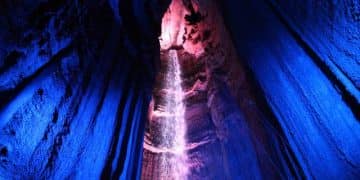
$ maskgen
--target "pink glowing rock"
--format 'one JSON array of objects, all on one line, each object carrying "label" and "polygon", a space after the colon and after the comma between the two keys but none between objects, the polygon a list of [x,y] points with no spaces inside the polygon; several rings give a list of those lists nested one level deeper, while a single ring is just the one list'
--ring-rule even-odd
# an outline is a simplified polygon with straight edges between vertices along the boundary
[{"label": "pink glowing rock", "polygon": [[[162,32],[159,38],[161,49],[165,50],[166,49],[177,46],[177,47],[182,46],[187,53],[193,54],[197,57],[204,53],[204,46],[201,41],[193,40],[199,37],[195,29],[191,26],[189,24],[184,17],[190,14],[190,12],[184,5],[181,0],[173,0],[169,8],[163,17],[162,22]],[[195,4],[195,10],[198,9]]]}]

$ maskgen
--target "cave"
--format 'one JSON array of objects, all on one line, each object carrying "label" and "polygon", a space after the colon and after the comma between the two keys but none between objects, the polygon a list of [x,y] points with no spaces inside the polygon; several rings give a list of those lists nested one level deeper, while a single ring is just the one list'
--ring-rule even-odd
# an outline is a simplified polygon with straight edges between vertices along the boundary
[{"label": "cave", "polygon": [[291,1],[263,0],[107,0],[98,1],[77,0],[2,0],[0,4],[0,179],[141,179],[145,180],[250,179],[360,179],[360,3],[356,0],[295,0]]}]

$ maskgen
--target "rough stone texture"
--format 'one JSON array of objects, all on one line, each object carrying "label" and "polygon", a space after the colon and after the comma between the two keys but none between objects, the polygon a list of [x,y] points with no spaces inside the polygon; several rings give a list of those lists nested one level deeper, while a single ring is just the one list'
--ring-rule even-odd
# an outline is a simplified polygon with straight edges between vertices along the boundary
[{"label": "rough stone texture", "polygon": [[279,124],[280,130],[285,136],[302,171],[298,171],[303,178],[328,179],[337,178],[356,179],[360,176],[359,159],[360,132],[358,99],[348,94],[359,94],[355,80],[359,76],[357,63],[359,42],[355,36],[359,35],[357,22],[349,22],[354,18],[345,18],[347,9],[358,7],[355,3],[352,7],[350,1],[273,1],[275,6],[260,0],[229,1],[225,0],[221,2],[224,18],[230,31],[239,55],[245,59],[249,68],[258,83],[259,89],[265,97]]},{"label": "rough stone texture", "polygon": [[299,34],[300,38],[319,56],[321,62],[328,68],[330,72],[336,75],[339,80],[345,87],[346,93],[350,94],[354,100],[355,108],[360,109],[360,95],[359,91],[360,87],[360,29],[360,4],[358,0],[335,1],[336,0],[320,1],[311,0],[301,1],[284,2],[273,0],[275,1],[271,1],[278,12],[281,12],[281,16],[292,29],[294,31]]},{"label": "rough stone texture", "polygon": [[[190,168],[188,179],[236,179],[243,178],[247,179],[296,177],[298,172],[296,163],[292,163],[291,151],[287,143],[269,121],[268,114],[264,113],[263,106],[252,91],[253,85],[248,78],[245,70],[242,66],[226,30],[215,1],[199,1],[189,1],[195,10],[202,17],[195,24],[186,20],[187,15],[191,16],[191,9],[184,6],[181,1],[174,1],[169,10],[165,15],[163,22],[175,17],[178,21],[177,25],[171,24],[172,30],[178,33],[164,32],[171,34],[169,43],[163,42],[164,48],[161,53],[161,67],[157,79],[154,91],[154,105],[150,110],[157,109],[157,105],[163,101],[164,94],[163,85],[166,70],[168,47],[177,49],[182,72],[183,87],[186,95],[185,101],[186,107],[185,117],[187,124],[187,144],[188,164]],[[157,147],[156,142],[160,128],[161,122],[156,120],[155,116],[150,116],[145,133],[145,142],[142,179],[156,179],[159,175],[161,153],[154,151]],[[184,20],[180,20],[175,14],[180,15]],[[185,8],[185,14],[180,8]],[[290,171],[295,168],[295,172]],[[176,12],[173,8],[177,7]]]},{"label": "rough stone texture", "polygon": [[[100,1],[66,0],[1,0],[0,5],[0,179],[124,179],[155,178],[161,169],[157,169],[158,154],[142,148],[145,128],[145,143],[156,142],[156,132],[150,123],[145,126],[152,89],[154,100],[152,106],[162,100],[161,74],[167,61],[163,58],[169,48],[177,49],[181,60],[186,98],[186,117],[188,124],[188,153],[191,179],[238,179],[242,178],[289,179],[360,179],[360,144],[359,39],[359,0],[294,0],[290,1],[270,0],[173,0],[181,7],[172,9],[172,14],[183,13],[176,21],[161,24],[169,27],[171,43],[160,53],[159,40],[161,19],[171,0],[104,0]],[[157,83],[152,87],[157,72]]]},{"label": "rough stone texture", "polygon": [[157,38],[160,32],[160,22],[163,11],[167,8],[169,1],[94,1],[60,0],[53,1],[27,0],[17,1],[5,0],[0,2],[0,159],[0,179],[81,179],[116,178],[136,178],[140,169],[141,159],[139,153],[142,147],[143,131],[151,89],[159,57],[159,44]]}]

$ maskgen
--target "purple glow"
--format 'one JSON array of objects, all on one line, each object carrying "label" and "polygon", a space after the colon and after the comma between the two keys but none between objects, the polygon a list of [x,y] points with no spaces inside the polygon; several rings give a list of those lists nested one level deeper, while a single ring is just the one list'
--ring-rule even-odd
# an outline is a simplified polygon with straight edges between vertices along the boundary
[{"label": "purple glow", "polygon": [[147,144],[145,140],[144,148],[154,153],[158,153],[160,155],[160,159],[158,167],[160,172],[159,179],[167,179],[182,180],[187,179],[188,167],[187,163],[186,144],[185,136],[186,132],[185,109],[183,101],[184,97],[184,93],[181,84],[181,73],[176,50],[169,50],[168,59],[168,69],[167,69],[165,86],[166,96],[164,97],[165,103],[157,109],[151,112],[151,119],[159,119],[161,125],[160,132],[161,140],[160,145],[157,147]]}]

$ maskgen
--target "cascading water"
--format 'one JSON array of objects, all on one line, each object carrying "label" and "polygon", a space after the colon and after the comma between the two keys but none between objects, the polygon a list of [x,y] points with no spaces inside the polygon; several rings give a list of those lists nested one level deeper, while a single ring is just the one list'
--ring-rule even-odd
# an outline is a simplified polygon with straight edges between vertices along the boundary
[{"label": "cascading water", "polygon": [[161,157],[160,165],[161,167],[161,173],[162,173],[160,178],[165,179],[186,179],[187,170],[186,159],[187,161],[186,152],[186,142],[185,138],[186,128],[186,124],[184,116],[185,110],[184,106],[183,101],[184,94],[181,85],[181,74],[177,52],[176,50],[169,50],[168,57],[169,58],[165,84],[166,94],[164,106],[164,112],[166,117],[164,118],[162,123],[161,134],[163,142],[162,141],[163,148],[167,149],[167,153],[164,153]]},{"label": "cascading water", "polygon": [[143,174],[143,179],[154,179],[154,178],[162,180],[186,180],[188,171],[186,148],[186,140],[185,136],[186,134],[185,109],[183,101],[184,97],[184,93],[180,83],[182,83],[181,76],[181,72],[177,52],[176,50],[169,50],[167,60],[167,69],[166,69],[164,81],[162,89],[163,93],[160,100],[156,102],[156,107],[151,114],[150,124],[154,125],[150,131],[154,137],[145,137],[144,149],[154,154],[158,160],[154,162],[158,162],[152,166],[156,169],[156,175],[151,177]]},{"label": "cascading water", "polygon": [[184,16],[188,13],[181,0],[173,0],[167,12],[163,17],[162,22],[162,32],[159,41],[161,48],[160,54],[162,65],[158,72],[157,79],[154,85],[153,98],[149,111],[149,120],[145,130],[142,175],[142,180],[186,180],[189,174],[189,167],[187,155],[186,138],[187,127],[185,119],[185,106],[183,101],[185,94],[181,86],[182,82],[180,65],[177,50],[170,48],[175,47],[179,47],[183,45],[183,40],[185,23]]}]

